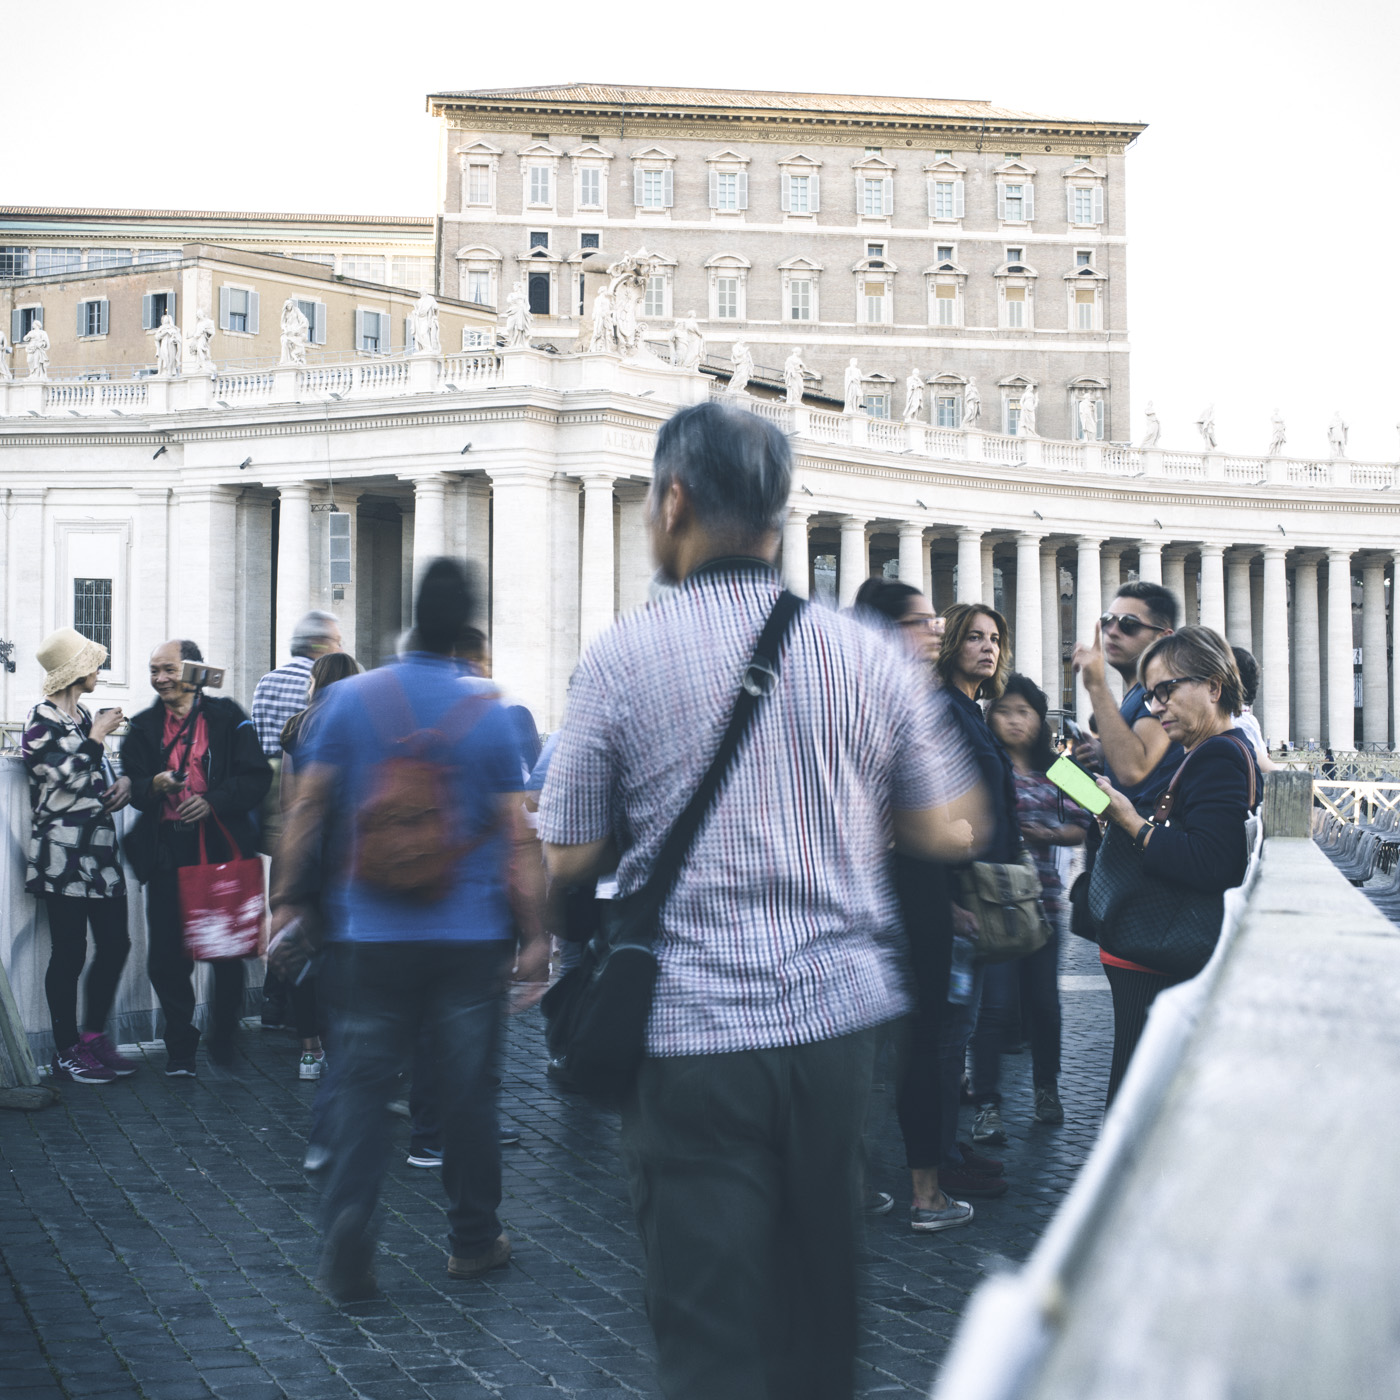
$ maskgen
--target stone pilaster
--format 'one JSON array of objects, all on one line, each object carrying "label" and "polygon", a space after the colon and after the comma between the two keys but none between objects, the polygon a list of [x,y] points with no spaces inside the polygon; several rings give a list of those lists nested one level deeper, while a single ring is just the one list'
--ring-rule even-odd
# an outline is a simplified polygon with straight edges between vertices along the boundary
[{"label": "stone pilaster", "polygon": [[981,602],[980,594],[982,586],[982,533],[981,529],[963,528],[957,531],[957,555],[956,598],[958,602]]},{"label": "stone pilaster", "polygon": [[869,575],[869,554],[866,530],[868,522],[864,517],[846,516],[840,520],[840,547],[838,569],[838,605],[843,608],[852,606],[859,588]]},{"label": "stone pilaster", "polygon": [[1344,549],[1328,550],[1328,607],[1327,624],[1328,646],[1328,706],[1327,743],[1336,751],[1356,748],[1355,727],[1352,599],[1350,552]]},{"label": "stone pilaster", "polygon": [[1275,747],[1289,737],[1289,655],[1286,552],[1282,546],[1267,546],[1264,551],[1264,603],[1263,656],[1261,660],[1262,686],[1261,727],[1270,746]]},{"label": "stone pilaster", "polygon": [[310,607],[310,488],[305,482],[286,484],[278,488],[280,501],[278,539],[278,564],[276,598],[276,663],[281,666],[291,659],[291,636],[296,623]]},{"label": "stone pilaster", "polygon": [[1033,679],[1039,678],[1043,671],[1043,614],[1041,596],[1040,535],[1024,531],[1016,536],[1016,562],[1015,669]]},{"label": "stone pilaster", "polygon": [[[1317,555],[1301,554],[1295,559],[1293,590],[1293,629],[1295,733],[1298,742],[1304,746],[1310,741],[1321,742],[1323,737],[1321,698],[1322,681],[1320,657],[1319,604]],[[1267,643],[1269,602],[1266,570],[1265,634]],[[1269,685],[1269,673],[1266,669],[1263,679],[1265,685]]]}]

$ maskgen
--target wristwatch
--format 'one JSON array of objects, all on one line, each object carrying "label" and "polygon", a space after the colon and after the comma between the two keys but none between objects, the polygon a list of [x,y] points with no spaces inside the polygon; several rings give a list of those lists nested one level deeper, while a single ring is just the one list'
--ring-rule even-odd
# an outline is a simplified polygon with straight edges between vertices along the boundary
[{"label": "wristwatch", "polygon": [[1137,833],[1134,839],[1135,848],[1140,850],[1144,848],[1152,830],[1155,829],[1156,823],[1152,818],[1147,818]]}]

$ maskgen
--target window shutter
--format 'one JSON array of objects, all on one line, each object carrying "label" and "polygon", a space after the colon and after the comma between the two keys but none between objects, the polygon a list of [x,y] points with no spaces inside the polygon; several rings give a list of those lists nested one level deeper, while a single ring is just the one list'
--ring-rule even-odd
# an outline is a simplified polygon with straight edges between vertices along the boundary
[{"label": "window shutter", "polygon": [[[230,304],[230,288],[222,285],[219,290],[219,308],[218,317],[220,330],[225,331],[229,330]],[[148,319],[147,320],[147,328],[149,328]]]},{"label": "window shutter", "polygon": [[109,333],[109,301],[103,298],[99,303],[99,333],[105,335]]},{"label": "window shutter", "polygon": [[16,309],[11,311],[11,324],[10,339],[12,344],[17,344],[21,339],[21,311]]},{"label": "window shutter", "polygon": [[259,293],[251,290],[248,295],[248,330],[250,334],[257,334],[259,329]]},{"label": "window shutter", "polygon": [[780,174],[780,209],[784,212],[790,211],[791,202],[790,185],[790,174],[785,171]]},{"label": "window shutter", "polygon": [[708,202],[711,209],[718,209],[718,172],[712,168],[709,172],[708,179]]},{"label": "window shutter", "polygon": [[405,352],[410,354],[414,352],[416,348],[412,327],[412,318],[409,316],[404,316],[404,344]]},{"label": "window shutter", "polygon": [[819,188],[819,175],[815,172],[809,175],[809,212],[814,214],[818,212],[820,207]]},{"label": "window shutter", "polygon": [[927,181],[927,192],[928,216],[931,218],[935,216],[935,187],[936,183],[931,177]]},{"label": "window shutter", "polygon": [[954,184],[954,217],[960,219],[964,217],[965,207],[965,192],[964,181],[958,179]]},{"label": "window shutter", "polygon": [[887,216],[892,215],[894,211],[894,194],[892,177],[887,177],[883,180],[882,203],[882,213]]},{"label": "window shutter", "polygon": [[365,311],[357,308],[355,312],[355,347],[358,352],[365,348]]},{"label": "window shutter", "polygon": [[173,322],[178,325],[177,304],[177,293],[172,291],[166,294],[166,308],[171,317]]},{"label": "window shutter", "polygon": [[1102,186],[1095,186],[1093,190],[1093,219],[1096,224],[1102,224],[1104,220],[1104,191]]},{"label": "window shutter", "polygon": [[997,186],[997,216],[999,221],[1005,221],[1006,217],[1006,208],[1005,185],[999,182]]},{"label": "window shutter", "polygon": [[380,353],[387,354],[392,352],[392,316],[386,312],[380,312],[378,320],[378,332],[380,343]]},{"label": "window shutter", "polygon": [[86,330],[86,312],[87,302],[79,301],[77,305],[76,333],[80,337],[84,335]]},{"label": "window shutter", "polygon": [[318,302],[314,304],[314,317],[312,327],[312,337],[313,343],[322,345],[326,344],[326,307],[324,303]]},{"label": "window shutter", "polygon": [[1072,225],[1075,223],[1075,188],[1071,186],[1066,186],[1066,194],[1067,222]]},{"label": "window shutter", "polygon": [[[148,330],[153,328],[152,315],[152,308],[153,298],[151,293],[145,293],[142,298],[142,330]],[[220,329],[227,329],[226,289],[220,288]]]},{"label": "window shutter", "polygon": [[643,170],[639,167],[634,167],[634,207],[641,207],[643,203]]},{"label": "window shutter", "polygon": [[1028,222],[1034,219],[1034,184],[1028,180],[1023,187],[1024,192],[1023,213],[1024,220]]},{"label": "window shutter", "polygon": [[737,180],[738,208],[742,211],[748,209],[748,171],[739,171]]},{"label": "window shutter", "polygon": [[863,216],[864,212],[864,178],[858,173],[855,179],[855,198],[856,202],[855,207],[857,217]]},{"label": "window shutter", "polygon": [[1104,436],[1104,400],[1101,398],[1096,401],[1096,422],[1097,436],[1098,440],[1103,440]]},{"label": "window shutter", "polygon": [[667,208],[672,208],[674,203],[673,188],[673,170],[668,166],[663,173],[663,205]]}]

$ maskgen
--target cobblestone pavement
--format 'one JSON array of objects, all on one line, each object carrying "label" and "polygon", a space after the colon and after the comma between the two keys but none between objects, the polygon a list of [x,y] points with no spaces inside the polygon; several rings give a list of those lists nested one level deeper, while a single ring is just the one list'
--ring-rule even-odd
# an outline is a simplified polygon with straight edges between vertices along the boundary
[{"label": "cobblestone pavement", "polygon": [[[444,1400],[486,1394],[505,1400],[656,1394],[635,1237],[615,1149],[615,1119],[556,1091],[545,1078],[538,1012],[512,1023],[504,1068],[502,1120],[520,1129],[522,1144],[506,1149],[503,1218],[516,1250],[511,1266],[472,1283],[450,1283],[445,1274],[445,1229],[437,1173],[406,1167],[407,1123],[399,1127],[377,1270],[382,1299],[337,1309],[315,1290],[317,1187],[300,1171],[312,1085],[299,1083],[291,1037],[246,1028],[234,1074],[216,1079],[201,1059],[199,1080],[165,1078],[163,1052],[152,1046],[140,1074],[109,1087],[65,1086],[61,1105],[40,1112],[0,1114],[0,1359],[0,1395],[9,1400],[93,1398],[293,1400]],[[1005,1058],[1008,1196],[978,1203],[971,1227],[920,1238],[907,1229],[908,1185],[888,1091],[881,1091],[873,1117],[873,1184],[895,1194],[895,1212],[871,1221],[862,1285],[864,1320],[859,1384],[864,1395],[924,1393],[971,1291],[985,1274],[1024,1258],[1070,1184],[1097,1133],[1111,1042],[1111,1010],[1106,985],[1089,946],[1070,938],[1062,959],[1065,1127],[1048,1129],[1032,1120],[1029,1055]]]}]

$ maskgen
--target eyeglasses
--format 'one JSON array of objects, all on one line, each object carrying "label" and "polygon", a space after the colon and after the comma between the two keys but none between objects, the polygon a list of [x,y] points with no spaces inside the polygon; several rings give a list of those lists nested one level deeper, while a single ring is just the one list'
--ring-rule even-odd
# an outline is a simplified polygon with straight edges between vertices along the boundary
[{"label": "eyeglasses", "polygon": [[1168,631],[1165,627],[1149,623],[1131,614],[1103,613],[1099,619],[1102,629],[1106,631],[1115,624],[1124,637],[1131,638],[1137,636],[1142,630],[1146,629],[1161,633]]},{"label": "eyeglasses", "polygon": [[899,619],[898,625],[907,628],[921,628],[940,633],[944,628],[944,619],[928,615],[920,614]]},{"label": "eyeglasses", "polygon": [[1147,692],[1147,698],[1159,706],[1165,706],[1169,701],[1176,688],[1185,683],[1207,683],[1209,678],[1194,676],[1182,676],[1184,677],[1169,678],[1160,682]]}]

